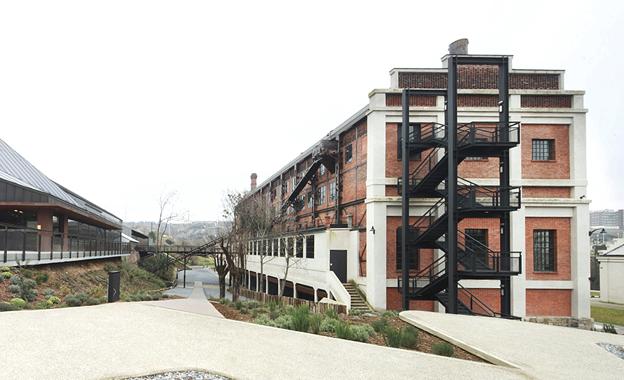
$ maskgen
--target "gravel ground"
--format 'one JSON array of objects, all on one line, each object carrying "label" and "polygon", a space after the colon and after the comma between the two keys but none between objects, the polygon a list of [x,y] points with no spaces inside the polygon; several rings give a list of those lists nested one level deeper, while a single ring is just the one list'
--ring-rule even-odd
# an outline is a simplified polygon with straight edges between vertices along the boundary
[{"label": "gravel ground", "polygon": [[194,370],[185,371],[167,372],[161,373],[138,377],[133,377],[127,378],[124,380],[229,380],[229,378],[207,372]]},{"label": "gravel ground", "polygon": [[621,359],[624,359],[624,346],[611,344],[607,343],[597,343],[600,347],[604,348],[607,351],[613,354]]}]

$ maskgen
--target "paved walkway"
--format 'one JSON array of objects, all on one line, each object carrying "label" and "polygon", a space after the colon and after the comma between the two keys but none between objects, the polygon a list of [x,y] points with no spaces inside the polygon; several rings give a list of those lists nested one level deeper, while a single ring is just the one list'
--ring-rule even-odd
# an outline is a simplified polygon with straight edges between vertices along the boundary
[{"label": "paved walkway", "polygon": [[183,299],[179,299],[156,301],[151,301],[145,302],[146,305],[182,311],[198,314],[221,318],[224,318],[210,302],[206,298],[201,282],[198,281],[194,283],[190,297]]},{"label": "paved walkway", "polygon": [[620,310],[624,310],[624,304],[620,304],[614,303],[603,302],[598,299],[592,299],[591,301],[591,305],[606,308]]},{"label": "paved walkway", "polygon": [[103,379],[190,368],[211,371],[239,379],[440,379],[446,378],[479,379],[517,379],[526,378],[516,370],[485,364],[449,358],[296,332],[152,306],[142,302],[128,303],[121,302],[95,306],[0,313],[0,326],[11,326],[3,329],[0,347],[2,354],[1,377],[9,379]]},{"label": "paved walkway", "polygon": [[595,344],[601,342],[624,345],[624,337],[618,335],[595,332],[571,328],[551,326],[541,324],[492,318],[414,311],[407,311],[400,314],[402,319],[433,334],[459,345],[471,352],[495,362],[517,368],[532,378],[545,379],[621,379],[624,372],[624,361]]}]

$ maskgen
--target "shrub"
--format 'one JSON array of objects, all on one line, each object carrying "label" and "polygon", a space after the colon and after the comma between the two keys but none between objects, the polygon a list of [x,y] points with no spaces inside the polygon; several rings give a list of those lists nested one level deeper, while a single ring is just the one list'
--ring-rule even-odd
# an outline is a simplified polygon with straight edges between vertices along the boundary
[{"label": "shrub", "polygon": [[37,284],[41,284],[47,282],[49,278],[48,274],[46,273],[40,273],[36,275],[35,280]]},{"label": "shrub", "polygon": [[48,298],[55,295],[55,291],[53,289],[47,288],[43,290],[42,294],[47,298]]},{"label": "shrub", "polygon": [[617,332],[613,324],[605,323],[603,325],[603,332],[607,333],[616,334],[617,334]]},{"label": "shrub", "polygon": [[323,319],[322,315],[316,314],[312,314],[309,319],[310,331],[314,334],[318,334],[321,330],[321,323]]},{"label": "shrub", "polygon": [[35,306],[36,309],[47,309],[51,307],[53,305],[47,301],[39,301]]},{"label": "shrub", "polygon": [[334,333],[336,332],[336,328],[341,322],[340,320],[328,317],[325,317],[321,322],[320,327],[320,331],[330,333]]},{"label": "shrub", "polygon": [[416,347],[418,343],[418,330],[411,326],[407,326],[401,329],[401,339],[400,343],[401,347],[410,348],[412,349]]},{"label": "shrub", "polygon": [[246,306],[242,306],[244,307],[240,307],[242,308],[239,310],[241,314],[249,314],[249,310]]},{"label": "shrub", "polygon": [[149,272],[159,277],[163,280],[167,282],[171,283],[175,282],[176,278],[176,272],[173,266],[169,264],[168,259],[165,255],[156,255],[144,258],[139,261],[139,266]]},{"label": "shrub", "polygon": [[53,304],[60,304],[61,302],[60,298],[52,295],[47,298],[47,301],[51,302]]},{"label": "shrub", "polygon": [[454,353],[454,349],[452,345],[448,343],[444,342],[439,342],[441,343],[437,343],[432,346],[432,353],[437,355],[449,357],[452,357]]},{"label": "shrub", "polygon": [[67,305],[71,307],[80,306],[82,305],[82,301],[77,297],[74,295],[69,295],[64,298],[64,301]]},{"label": "shrub", "polygon": [[237,301],[233,303],[233,305],[237,310],[241,310],[241,309],[243,306],[243,302],[241,301]]},{"label": "shrub", "polygon": [[391,326],[387,326],[383,331],[383,338],[386,345],[390,347],[394,347],[396,348],[400,347],[401,341],[401,331],[398,329]]},{"label": "shrub", "polygon": [[384,329],[388,326],[388,322],[386,318],[382,317],[381,319],[376,320],[371,323],[371,325],[375,332],[380,333],[382,333]]},{"label": "shrub", "polygon": [[325,312],[325,316],[329,318],[335,319],[339,319],[339,318],[338,314],[335,309],[332,308],[328,308]]},{"label": "shrub", "polygon": [[3,271],[2,273],[1,271],[0,277],[1,275],[2,279],[10,279],[12,277],[12,273],[9,271]]},{"label": "shrub", "polygon": [[12,298],[10,301],[10,303],[19,309],[21,309],[25,307],[26,306],[26,302],[24,299],[15,297],[17,298]]},{"label": "shrub", "polygon": [[275,325],[280,328],[293,330],[293,323],[291,315],[287,314],[285,314],[278,316],[274,321]]},{"label": "shrub", "polygon": [[341,339],[352,340],[353,340],[353,332],[351,327],[348,323],[342,322],[341,322],[336,325],[335,329],[336,337]]},{"label": "shrub", "polygon": [[351,328],[351,340],[353,340],[363,342],[368,342],[368,340],[371,334],[372,329],[370,326],[366,325],[352,325]]},{"label": "shrub", "polygon": [[309,309],[307,305],[301,305],[293,310],[291,313],[293,330],[302,332],[306,332],[309,330],[310,322],[310,313]]},{"label": "shrub", "polygon": [[399,312],[391,310],[386,310],[388,311],[383,312],[382,317],[389,318],[398,317]]},{"label": "shrub", "polygon": [[13,284],[8,286],[8,290],[13,294],[20,294],[21,292],[21,287],[18,285]]},{"label": "shrub", "polygon": [[231,304],[231,301],[230,300],[226,298],[223,298],[219,300],[220,303],[227,306]]},{"label": "shrub", "polygon": [[269,315],[270,319],[274,320],[278,318],[282,312],[282,308],[281,304],[270,302],[269,305]]},{"label": "shrub", "polygon": [[85,302],[86,305],[97,305],[101,303],[101,300],[98,298],[93,297],[89,297]]},{"label": "shrub", "polygon": [[352,309],[349,310],[349,315],[352,316],[359,316],[363,314],[364,313],[360,310]]},{"label": "shrub", "polygon": [[17,275],[12,275],[10,278],[10,280],[11,284],[18,285],[20,285],[22,283],[22,279],[21,276]]},{"label": "shrub", "polygon": [[0,312],[8,311],[12,311],[19,310],[16,306],[10,303],[4,302],[0,302]]},{"label": "shrub", "polygon": [[259,315],[254,321],[254,323],[267,326],[276,327],[275,321],[271,320],[267,315]]},{"label": "shrub", "polygon": [[10,274],[11,270],[11,267],[6,266],[2,266],[1,268],[0,266],[0,272],[4,273],[5,272],[9,272]]},{"label": "shrub", "polygon": [[254,309],[260,307],[260,303],[257,301],[252,300],[252,301],[245,302],[248,309]]}]

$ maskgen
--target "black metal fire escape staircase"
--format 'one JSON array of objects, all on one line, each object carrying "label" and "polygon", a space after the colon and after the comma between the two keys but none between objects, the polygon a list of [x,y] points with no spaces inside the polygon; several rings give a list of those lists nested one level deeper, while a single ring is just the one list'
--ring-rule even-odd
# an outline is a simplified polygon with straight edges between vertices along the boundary
[{"label": "black metal fire escape staircase", "polygon": [[338,141],[334,140],[321,140],[314,149],[312,155],[313,162],[307,169],[303,176],[300,178],[288,197],[283,203],[281,207],[281,212],[283,215],[291,204],[296,210],[300,210],[303,205],[303,203],[298,200],[301,193],[306,186],[314,180],[321,165],[325,166],[326,169],[333,174],[335,172],[337,157],[338,159]]},{"label": "black metal fire escape staircase", "polygon": [[[413,123],[410,127],[408,142],[410,155],[427,152],[418,166],[411,173],[408,184],[409,198],[440,198],[437,202],[411,225],[407,237],[408,252],[414,253],[419,248],[439,249],[443,254],[417,273],[409,276],[409,298],[417,300],[437,300],[446,307],[448,303],[447,285],[448,281],[448,248],[444,236],[447,231],[448,221],[446,188],[448,157],[445,151],[446,138],[444,125],[433,123]],[[521,270],[521,252],[508,252],[504,255],[491,249],[458,230],[456,279],[498,279],[519,274]],[[482,186],[458,176],[456,187],[457,223],[466,217],[499,218],[502,214],[517,210],[520,206],[520,187]],[[502,129],[500,125],[469,123],[460,125],[457,130],[458,164],[469,157],[499,157],[502,152],[519,144],[519,123],[512,123]],[[457,313],[513,318],[512,316],[495,312],[458,283]],[[500,139],[502,130],[509,134],[509,138]],[[402,179],[399,179],[398,194],[402,194]],[[399,277],[398,288],[402,286]]]}]

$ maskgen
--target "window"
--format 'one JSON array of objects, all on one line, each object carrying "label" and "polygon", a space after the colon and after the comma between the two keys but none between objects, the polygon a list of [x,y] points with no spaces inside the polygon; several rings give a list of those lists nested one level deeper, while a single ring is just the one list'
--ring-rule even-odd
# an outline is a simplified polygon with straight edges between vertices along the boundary
[{"label": "window", "polygon": [[330,197],[330,201],[336,201],[337,197],[336,184],[335,182],[331,182],[329,186]]},{"label": "window", "polygon": [[325,166],[323,165],[321,165],[319,169],[319,173],[321,176],[325,174],[326,170]]},{"label": "window", "polygon": [[[401,244],[402,232],[400,226],[396,231],[396,270],[398,271],[402,270],[402,250]],[[419,249],[413,248],[408,245],[408,254],[409,252],[408,261],[408,265],[409,269],[418,269],[419,263]]]},{"label": "window", "polygon": [[488,229],[466,229],[465,231],[466,239],[465,243],[466,251],[468,251],[468,254],[474,253],[479,260],[486,264],[489,264],[487,259],[488,251],[487,253],[488,239]]},{"label": "window", "polygon": [[555,265],[555,241],[556,230],[533,230],[533,244],[534,266],[534,272],[554,272],[556,268]]},{"label": "window", "polygon": [[292,189],[294,190],[297,184],[299,176],[296,176],[292,178]]},{"label": "window", "polygon": [[296,257],[302,258],[303,256],[303,238],[301,237],[297,237],[296,240]]},{"label": "window", "polygon": [[278,245],[278,239],[273,239],[273,254],[274,256],[278,256],[278,250],[279,246]]},{"label": "window", "polygon": [[547,161],[555,159],[555,148],[553,139],[532,139],[532,160],[537,161]]},{"label": "window", "polygon": [[312,208],[313,204],[313,195],[311,192],[307,194],[307,206],[308,208]]},{"label": "window", "polygon": [[281,238],[280,241],[280,256],[285,256],[286,248],[286,240],[285,238]]},{"label": "window", "polygon": [[268,256],[272,256],[273,255],[272,244],[271,240],[267,240],[266,242],[267,246],[267,254]]},{"label": "window", "polygon": [[353,157],[352,144],[350,144],[345,147],[345,163],[349,163],[351,162]]},{"label": "window", "polygon": [[[409,124],[408,137],[408,142],[412,144],[421,139],[420,135],[422,134],[420,122],[415,124]],[[400,123],[397,128],[397,159],[400,160],[402,159],[402,126]],[[408,144],[408,151],[410,151],[410,160],[420,160],[422,154],[418,153],[413,153],[411,148]]]},{"label": "window", "polygon": [[326,200],[326,186],[324,185],[317,189],[317,194],[316,201],[317,205],[321,205],[325,204]]},{"label": "window", "polygon": [[306,237],[306,258],[314,258],[314,235],[312,235]]}]

